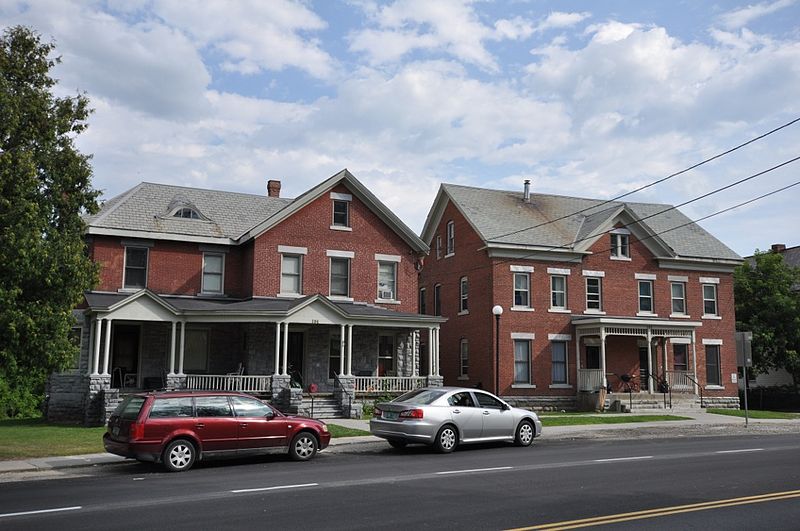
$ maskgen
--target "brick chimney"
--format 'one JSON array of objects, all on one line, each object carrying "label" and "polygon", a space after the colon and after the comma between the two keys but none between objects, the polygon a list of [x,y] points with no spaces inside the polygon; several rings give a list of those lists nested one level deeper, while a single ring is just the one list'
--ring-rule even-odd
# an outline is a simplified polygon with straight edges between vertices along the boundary
[{"label": "brick chimney", "polygon": [[280,197],[281,182],[278,180],[268,180],[267,187],[267,192],[269,197]]},{"label": "brick chimney", "polygon": [[786,244],[773,244],[771,247],[772,252],[779,253],[780,253],[784,252],[786,248]]}]

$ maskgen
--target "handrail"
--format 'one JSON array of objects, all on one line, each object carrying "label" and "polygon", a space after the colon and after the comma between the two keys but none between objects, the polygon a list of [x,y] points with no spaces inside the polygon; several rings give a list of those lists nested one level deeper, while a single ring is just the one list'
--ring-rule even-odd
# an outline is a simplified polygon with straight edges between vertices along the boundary
[{"label": "handrail", "polygon": [[671,387],[666,380],[661,378],[656,374],[648,372],[648,377],[652,377],[656,381],[657,389],[660,389],[663,394],[664,400],[664,404],[665,410],[667,407],[667,393],[669,393],[669,408],[672,409],[672,391]]},{"label": "handrail", "polygon": [[[352,400],[353,398],[350,393],[345,390],[340,380],[338,375],[334,373],[334,391],[338,385],[338,387],[340,390],[340,397],[341,397],[341,393],[346,393],[348,402],[348,406],[346,414],[349,419],[351,414],[352,408]],[[340,406],[343,406],[342,402],[341,398],[340,399]]]},{"label": "handrail", "polygon": [[697,380],[694,379],[691,375],[687,374],[686,373],[686,378],[687,378],[694,383],[697,388],[699,392],[700,398],[700,406],[702,410],[704,408],[703,389],[702,387]]}]

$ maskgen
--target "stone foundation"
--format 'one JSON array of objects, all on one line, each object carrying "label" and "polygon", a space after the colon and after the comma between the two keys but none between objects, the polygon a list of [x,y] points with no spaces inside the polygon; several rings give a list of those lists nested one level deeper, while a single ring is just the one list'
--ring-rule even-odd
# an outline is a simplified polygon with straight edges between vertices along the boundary
[{"label": "stone foundation", "polygon": [[527,396],[525,397],[516,396],[512,397],[501,397],[512,406],[535,411],[576,411],[576,397],[567,397]]}]

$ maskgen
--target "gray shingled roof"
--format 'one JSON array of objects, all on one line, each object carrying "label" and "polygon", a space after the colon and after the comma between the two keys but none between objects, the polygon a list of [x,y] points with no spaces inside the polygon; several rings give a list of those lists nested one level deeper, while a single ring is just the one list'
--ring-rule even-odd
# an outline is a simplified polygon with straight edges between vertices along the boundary
[{"label": "gray shingled roof", "polygon": [[486,242],[530,246],[562,247],[571,249],[580,245],[579,239],[586,237],[606,222],[624,206],[639,219],[646,218],[643,223],[671,249],[675,256],[691,258],[706,258],[736,260],[742,259],[736,253],[670,205],[629,202],[605,202],[600,200],[541,194],[531,194],[531,203],[525,203],[521,192],[494,190],[448,184],[442,184],[444,191],[466,216]]},{"label": "gray shingled roof", "polygon": [[[85,218],[88,227],[122,230],[129,230],[180,235],[235,239],[245,232],[290,204],[292,199],[279,198],[232,192],[192,188],[143,182],[130,190],[105,202],[99,213]],[[207,220],[195,220],[168,217],[170,210],[181,205],[195,207]]]}]

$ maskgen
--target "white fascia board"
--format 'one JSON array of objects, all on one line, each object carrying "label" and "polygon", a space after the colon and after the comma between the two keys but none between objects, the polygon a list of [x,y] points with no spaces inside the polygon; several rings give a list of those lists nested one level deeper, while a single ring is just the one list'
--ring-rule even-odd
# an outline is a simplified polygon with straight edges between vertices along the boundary
[{"label": "white fascia board", "polygon": [[676,258],[663,256],[655,257],[661,269],[678,269],[694,271],[724,273],[732,273],[744,260],[716,259],[696,259],[677,257]]},{"label": "white fascia board", "polygon": [[238,244],[230,238],[220,238],[178,234],[130,230],[104,228],[100,227],[87,227],[85,234],[93,235],[112,236],[117,236],[123,238],[137,238],[164,241],[173,241],[194,243],[232,246]]}]

